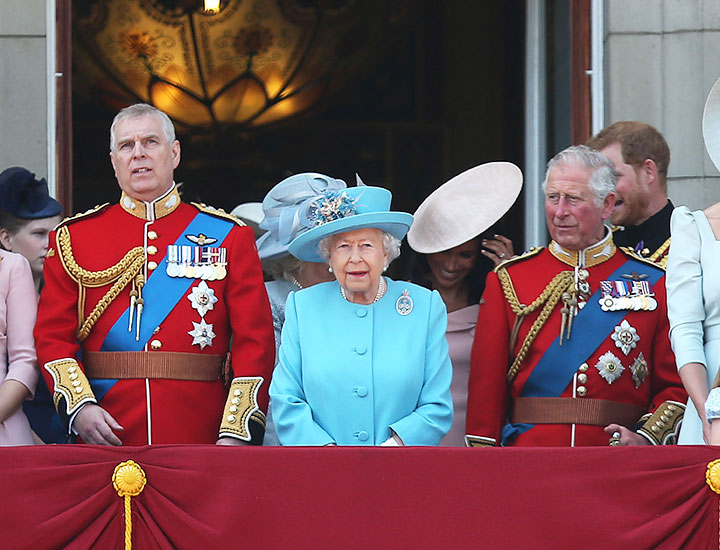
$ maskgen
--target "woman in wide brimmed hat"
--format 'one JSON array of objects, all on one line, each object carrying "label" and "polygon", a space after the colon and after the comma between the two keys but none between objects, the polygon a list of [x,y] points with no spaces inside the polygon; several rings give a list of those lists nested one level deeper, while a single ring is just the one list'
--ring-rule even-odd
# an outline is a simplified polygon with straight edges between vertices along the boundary
[{"label": "woman in wide brimmed hat", "polygon": [[299,213],[299,221],[309,229],[294,239],[289,248],[292,254],[304,261],[326,261],[336,280],[290,294],[287,300],[279,359],[270,388],[276,427],[282,445],[437,445],[452,423],[452,405],[449,391],[451,368],[445,336],[446,310],[439,294],[411,283],[397,282],[383,276],[383,272],[399,254],[400,242],[413,222],[411,214],[390,211],[391,192],[379,187],[359,186],[354,188],[323,193],[308,201]]},{"label": "woman in wide brimmed hat", "polygon": [[[344,181],[319,173],[308,172],[293,175],[276,184],[265,196],[262,203],[251,203],[260,205],[260,218],[254,226],[260,234],[256,242],[263,269],[273,279],[265,283],[272,311],[277,359],[282,327],[285,319],[285,303],[289,293],[319,283],[333,280],[333,276],[329,273],[325,262],[308,262],[297,259],[289,253],[288,248],[291,241],[309,228],[299,222],[298,211],[308,199],[313,199],[320,193],[345,189],[346,185]],[[268,409],[266,429],[262,445],[280,445],[274,425],[271,400]],[[247,216],[252,215],[245,206],[236,213]]]},{"label": "woman in wide brimmed hat", "polygon": [[464,446],[465,422],[470,356],[485,278],[493,264],[499,264],[513,255],[511,240],[501,236],[483,240],[481,235],[504,215],[516,200],[522,185],[522,173],[515,165],[507,162],[493,162],[469,169],[445,183],[425,199],[414,215],[414,223],[408,234],[408,242],[416,254],[411,263],[411,280],[440,292],[448,310],[447,336],[453,368],[452,393],[455,415],[452,427],[439,445],[445,446]]},{"label": "woman in wide brimmed hat", "polygon": [[[708,392],[710,385],[717,386],[720,375],[720,238],[720,203],[716,203],[703,210],[691,212],[685,205],[674,209],[671,219],[671,242],[667,265],[666,282],[670,338],[680,376],[689,396],[678,440],[678,444],[720,444],[720,387]],[[707,99],[703,116],[703,134],[707,151],[715,166],[720,170],[720,78],[714,85]]]}]

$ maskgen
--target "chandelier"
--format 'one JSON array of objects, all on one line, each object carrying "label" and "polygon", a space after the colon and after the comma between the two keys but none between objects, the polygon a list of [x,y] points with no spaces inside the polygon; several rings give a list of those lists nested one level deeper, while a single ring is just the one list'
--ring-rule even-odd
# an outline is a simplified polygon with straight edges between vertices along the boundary
[{"label": "chandelier", "polygon": [[115,110],[134,102],[148,102],[166,112],[178,125],[194,128],[234,125],[246,128],[261,126],[303,112],[334,92],[349,85],[377,64],[390,37],[408,20],[408,0],[373,1],[352,0],[75,0],[73,7],[75,93],[91,100],[99,100]]}]

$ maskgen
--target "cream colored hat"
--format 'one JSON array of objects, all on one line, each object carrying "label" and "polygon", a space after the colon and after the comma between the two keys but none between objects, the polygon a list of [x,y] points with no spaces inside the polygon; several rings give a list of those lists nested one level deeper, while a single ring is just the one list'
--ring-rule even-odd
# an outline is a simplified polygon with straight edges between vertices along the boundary
[{"label": "cream colored hat", "polygon": [[703,136],[707,152],[717,169],[720,170],[720,77],[713,86],[707,98],[704,109],[702,125]]},{"label": "cream colored hat", "polygon": [[522,171],[515,165],[508,162],[491,162],[471,168],[449,180],[427,197],[414,214],[414,222],[407,236],[409,244],[415,251],[427,254],[444,251],[464,243],[476,237],[495,223],[510,209],[520,192],[523,180]]}]

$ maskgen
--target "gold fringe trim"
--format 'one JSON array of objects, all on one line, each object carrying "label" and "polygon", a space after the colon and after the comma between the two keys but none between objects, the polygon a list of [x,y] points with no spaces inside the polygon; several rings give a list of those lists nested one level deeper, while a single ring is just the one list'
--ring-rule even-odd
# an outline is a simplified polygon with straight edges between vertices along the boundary
[{"label": "gold fringe trim", "polygon": [[[132,249],[116,264],[104,270],[98,271],[90,271],[81,267],[74,258],[69,230],[65,225],[57,231],[57,247],[62,264],[66,272],[78,285],[78,324],[77,337],[80,342],[87,338],[94,325],[110,304],[130,282],[133,282],[133,291],[137,287],[141,288],[145,283],[141,273],[144,266],[145,259],[143,247],[136,247]],[[83,318],[85,298],[85,288],[103,286],[115,282],[108,291],[95,306],[87,318]]]},{"label": "gold fringe trim", "polygon": [[670,248],[671,238],[668,238],[648,259],[660,265],[665,270],[667,263],[667,256],[666,251]]},{"label": "gold fringe trim", "polygon": [[[541,329],[547,321],[553,310],[561,299],[563,294],[571,289],[574,284],[574,274],[570,271],[562,271],[553,278],[540,295],[528,306],[521,304],[514,288],[510,276],[505,269],[499,269],[497,273],[505,296],[511,308],[516,315],[515,329],[513,333],[515,334],[524,317],[532,313],[542,306],[542,310],[537,318],[533,323],[509,369],[507,375],[508,384],[513,381],[533,342]],[[511,356],[514,345],[514,336],[511,340]]]},{"label": "gold fringe trim", "polygon": [[132,460],[128,460],[117,465],[114,470],[112,477],[112,483],[119,496],[124,497],[125,535],[125,550],[132,550],[132,527],[131,498],[140,494],[143,490],[147,482],[147,478],[145,472],[137,463]]}]

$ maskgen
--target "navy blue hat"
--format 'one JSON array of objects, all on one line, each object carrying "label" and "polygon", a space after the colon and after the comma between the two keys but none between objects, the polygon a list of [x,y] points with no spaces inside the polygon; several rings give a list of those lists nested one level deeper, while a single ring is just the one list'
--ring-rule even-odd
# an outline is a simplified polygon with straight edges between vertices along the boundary
[{"label": "navy blue hat", "polygon": [[0,173],[0,208],[18,218],[25,219],[37,219],[55,216],[60,214],[62,208],[59,202],[49,196],[48,187],[45,178],[38,180],[33,173],[22,167],[11,167]]}]

